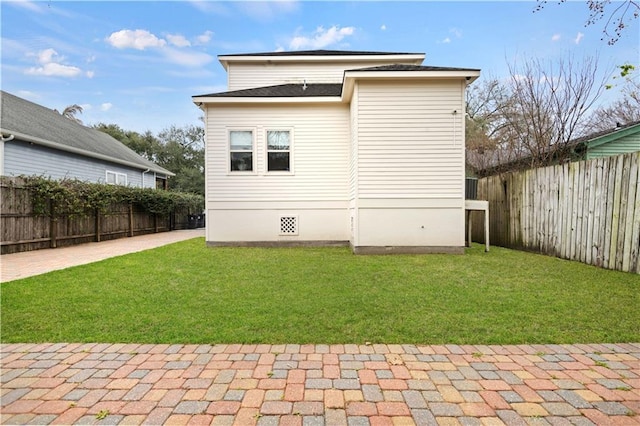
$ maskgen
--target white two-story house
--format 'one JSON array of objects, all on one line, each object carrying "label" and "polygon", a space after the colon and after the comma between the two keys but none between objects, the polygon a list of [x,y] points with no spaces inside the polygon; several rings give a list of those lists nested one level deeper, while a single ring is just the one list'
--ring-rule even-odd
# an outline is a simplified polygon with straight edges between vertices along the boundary
[{"label": "white two-story house", "polygon": [[362,52],[316,50],[308,51],[223,55],[218,58],[228,73],[228,92],[194,96],[192,101],[204,111],[206,139],[206,241],[210,245],[350,244],[355,253],[435,252],[462,253],[464,245],[465,189],[465,92],[467,85],[479,76],[479,69],[422,66],[425,55],[420,53]]}]

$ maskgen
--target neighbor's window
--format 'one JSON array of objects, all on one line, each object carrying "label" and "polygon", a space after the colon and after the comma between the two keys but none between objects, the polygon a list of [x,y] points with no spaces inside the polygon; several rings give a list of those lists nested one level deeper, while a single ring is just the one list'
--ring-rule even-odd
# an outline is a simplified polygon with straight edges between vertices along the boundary
[{"label": "neighbor's window", "polygon": [[118,185],[122,185],[126,186],[127,184],[127,174],[111,171],[106,171],[106,183],[109,184]]},{"label": "neighbor's window", "polygon": [[229,131],[230,149],[230,171],[253,171],[253,131]]},{"label": "neighbor's window", "polygon": [[290,171],[291,151],[291,133],[287,130],[275,130],[273,131],[267,131],[267,171]]}]

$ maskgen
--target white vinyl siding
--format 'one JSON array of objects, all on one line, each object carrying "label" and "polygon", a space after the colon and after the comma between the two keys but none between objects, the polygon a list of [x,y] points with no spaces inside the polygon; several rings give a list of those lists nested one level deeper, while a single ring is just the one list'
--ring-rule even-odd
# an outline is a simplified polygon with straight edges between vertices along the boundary
[{"label": "white vinyl siding", "polygon": [[[340,201],[348,200],[349,150],[349,107],[343,104],[325,105],[308,105],[275,105],[209,106],[206,111],[208,119],[206,137],[207,148],[206,167],[207,189],[207,201],[211,203],[225,202]],[[254,128],[255,173],[251,175],[228,173],[227,159],[228,129]],[[266,131],[273,129],[291,129],[293,137],[291,157],[295,164],[295,173],[267,173],[266,160]]]},{"label": "white vinyl siding", "polygon": [[[400,61],[387,61],[382,60],[373,62],[360,62],[298,63],[280,63],[276,65],[263,63],[258,64],[240,63],[230,63],[228,67],[228,91],[285,84],[303,84],[305,80],[307,84],[318,83],[342,83],[344,71],[354,69],[386,65],[394,63],[404,63]],[[414,63],[413,60],[407,63]]]},{"label": "white vinyl siding", "polygon": [[429,82],[359,82],[357,99],[358,163],[357,193],[359,198],[464,198],[464,126],[463,83],[459,80],[442,80]]}]

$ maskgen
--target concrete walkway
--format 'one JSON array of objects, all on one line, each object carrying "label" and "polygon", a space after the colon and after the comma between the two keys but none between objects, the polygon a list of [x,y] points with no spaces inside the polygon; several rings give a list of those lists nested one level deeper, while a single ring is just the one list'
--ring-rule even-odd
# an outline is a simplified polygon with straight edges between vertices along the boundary
[{"label": "concrete walkway", "polygon": [[105,241],[98,243],[90,243],[67,247],[32,251],[4,255],[0,256],[0,282],[5,282],[17,279],[24,278],[74,266],[90,263],[117,256],[149,249],[188,239],[204,236],[204,228],[194,230],[180,230]]},{"label": "concrete walkway", "polygon": [[343,345],[188,345],[59,344],[5,344],[0,346],[2,357],[1,424],[44,424],[297,425],[526,425],[640,425],[640,344],[484,346]]}]

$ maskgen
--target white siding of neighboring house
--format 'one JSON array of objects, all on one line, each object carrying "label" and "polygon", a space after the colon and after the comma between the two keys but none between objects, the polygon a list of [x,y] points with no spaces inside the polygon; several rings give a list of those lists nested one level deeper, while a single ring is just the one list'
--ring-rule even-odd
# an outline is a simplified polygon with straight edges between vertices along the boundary
[{"label": "white siding of neighboring house", "polygon": [[463,248],[464,241],[464,83],[459,80],[433,80],[425,82],[359,82],[357,96],[357,140],[358,172],[355,191],[356,195],[358,231],[355,247],[383,246],[433,247],[435,252],[442,248]]},{"label": "white siding of neighboring house", "polygon": [[[3,174],[7,176],[30,175],[37,175],[60,179],[68,178],[97,183],[105,183],[107,170],[127,175],[128,186],[141,187],[143,170],[129,168],[121,165],[57,150],[16,140],[4,143],[4,167]],[[152,172],[145,175],[145,187],[155,188],[155,178]]]},{"label": "white siding of neighboring house", "polygon": [[299,63],[279,63],[275,64],[259,63],[229,63],[228,68],[228,91],[285,84],[301,84],[305,81],[309,83],[342,83],[344,71],[354,69],[402,63],[412,64],[416,61],[403,62],[397,59],[390,61],[381,60],[375,62],[365,61],[361,62]]},{"label": "white siding of neighboring house", "polygon": [[[260,241],[349,241],[348,199],[349,183],[349,106],[335,102],[335,104],[248,105],[234,106],[227,104],[216,107],[210,105],[207,109],[206,150],[207,208],[207,242],[212,243]],[[293,136],[292,165],[293,173],[266,173],[266,131],[270,129],[291,129]],[[254,173],[229,172],[228,134],[229,130],[254,130]],[[279,219],[281,215],[298,217],[298,236],[279,236]]]}]

